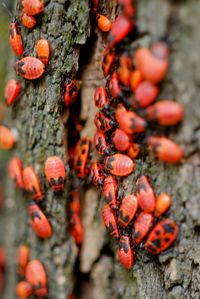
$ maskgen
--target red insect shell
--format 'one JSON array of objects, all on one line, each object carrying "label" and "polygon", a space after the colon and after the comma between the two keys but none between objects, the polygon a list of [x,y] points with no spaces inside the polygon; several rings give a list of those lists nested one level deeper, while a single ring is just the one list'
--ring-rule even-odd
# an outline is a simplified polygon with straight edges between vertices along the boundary
[{"label": "red insect shell", "polygon": [[75,190],[72,191],[71,190],[69,194],[70,198],[69,208],[72,213],[80,214],[81,207],[80,204],[80,192]]},{"label": "red insect shell", "polygon": [[137,211],[138,207],[138,201],[136,196],[132,195],[127,195],[127,196],[123,198],[121,205],[119,210],[118,221],[119,226],[124,227],[124,228],[128,226],[128,225],[131,221],[135,215]]},{"label": "red insect shell", "polygon": [[151,253],[154,254],[158,254],[167,249],[176,240],[178,233],[178,227],[175,221],[174,221],[170,219],[165,219],[157,223],[157,224],[153,229],[149,235],[147,240],[145,244],[145,249]]},{"label": "red insect shell", "polygon": [[155,121],[159,124],[161,125],[168,126],[174,125],[178,123],[183,119],[184,115],[184,110],[182,105],[178,103],[168,100],[163,100],[159,102],[158,102],[151,106],[150,106],[146,109],[146,113],[147,119],[151,121]]},{"label": "red insect shell", "polygon": [[24,245],[20,245],[18,248],[17,253],[17,259],[18,271],[19,275],[24,276],[25,274],[25,270],[29,260],[30,251],[28,246]]},{"label": "red insect shell", "polygon": [[139,144],[135,143],[130,143],[130,145],[127,151],[128,156],[133,159],[136,159],[139,154],[141,150],[141,148]]},{"label": "red insect shell", "polygon": [[80,179],[84,179],[85,177],[88,173],[89,169],[89,165],[88,161],[91,157],[90,156],[91,143],[90,139],[86,137],[82,137],[78,142],[75,149],[74,162],[74,169],[76,174]]},{"label": "red insect shell", "polygon": [[155,84],[159,83],[165,76],[167,72],[169,63],[168,64],[168,59],[160,59],[153,55],[149,49],[143,48],[139,48],[135,53],[134,57],[136,65],[136,66],[146,80],[151,82]]},{"label": "red insect shell", "polygon": [[102,68],[105,78],[106,77],[109,75],[115,59],[115,53],[113,48],[106,48],[103,55]]},{"label": "red insect shell", "polygon": [[123,85],[128,86],[130,85],[130,75],[132,67],[132,61],[131,56],[130,58],[126,52],[124,52],[119,58],[119,62],[118,75],[119,79],[122,83]]},{"label": "red insect shell", "polygon": [[15,157],[10,160],[8,168],[9,174],[11,178],[12,179],[16,181],[16,185],[20,188],[23,188],[23,168],[21,160],[18,158]]},{"label": "red insect shell", "polygon": [[70,232],[73,237],[75,241],[78,246],[82,244],[83,238],[83,233],[84,235],[83,228],[79,215],[78,217],[78,214],[74,213],[73,213],[70,220]]},{"label": "red insect shell", "polygon": [[98,87],[95,93],[94,98],[94,103],[96,107],[100,110],[104,110],[108,109],[109,105],[110,105],[110,101],[107,94],[106,89],[104,87],[100,86],[101,87]]},{"label": "red insect shell", "polygon": [[116,124],[115,121],[114,121],[110,118],[106,117],[103,113],[99,112],[95,114],[94,122],[96,127],[97,127],[98,131],[102,132],[103,133],[107,132],[108,131],[113,128]]},{"label": "red insect shell", "polygon": [[110,206],[108,205],[104,205],[101,211],[103,221],[106,228],[111,236],[112,237],[117,240],[119,239],[119,234],[117,226],[117,222],[114,214]]},{"label": "red insect shell", "polygon": [[134,220],[132,235],[132,239],[133,243],[137,245],[138,246],[142,241],[149,231],[153,223],[153,218],[152,214],[143,212],[141,212],[137,217],[135,221]]},{"label": "red insect shell", "polygon": [[114,72],[111,77],[109,83],[108,88],[109,86],[109,90],[113,98],[121,98],[123,95],[121,88],[119,85],[118,77],[117,76],[116,72]]},{"label": "red insect shell", "polygon": [[133,92],[135,92],[135,90],[140,84],[143,80],[144,80],[140,71],[136,69],[134,70],[130,73],[130,87]]},{"label": "red insect shell", "polygon": [[106,177],[103,183],[103,196],[106,202],[113,210],[117,209],[117,197],[118,187],[116,179],[112,176],[110,175]]},{"label": "red insect shell", "polygon": [[120,129],[116,129],[112,135],[112,142],[115,148],[120,151],[124,151],[128,149],[130,145],[130,138],[128,134],[122,130]]},{"label": "red insect shell", "polygon": [[137,191],[136,192],[136,196],[138,200],[139,205],[142,210],[147,213],[150,213],[155,211],[156,204],[156,200],[154,192],[146,176],[143,175],[139,177],[136,182]]},{"label": "red insect shell", "polygon": [[159,91],[158,87],[147,81],[144,81],[139,84],[139,85],[135,90],[135,95],[131,98],[132,102],[131,102],[133,107],[136,108],[143,108],[148,106],[153,102],[155,101]]},{"label": "red insect shell", "polygon": [[16,71],[17,75],[21,76],[26,79],[30,80],[34,80],[40,78],[43,74],[45,69],[45,65],[38,59],[34,57],[25,57],[20,60],[16,61]]},{"label": "red insect shell", "polygon": [[99,163],[95,162],[94,162],[91,168],[91,177],[93,184],[100,188],[104,187],[103,186],[104,176],[102,170],[102,169]]},{"label": "red insect shell", "polygon": [[120,154],[114,154],[114,155],[107,157],[104,160],[105,169],[109,171],[112,174],[118,176],[126,176],[130,174],[134,171],[135,167],[135,165],[133,161],[126,155]]},{"label": "red insect shell", "polygon": [[96,17],[96,19],[99,29],[104,32],[108,32],[111,28],[111,22],[106,16],[99,14],[97,14]]},{"label": "red insect shell", "polygon": [[97,131],[94,136],[94,146],[97,152],[103,155],[105,154],[106,155],[110,155],[111,153],[111,149],[107,146],[105,137],[104,133]]},{"label": "red insect shell", "polygon": [[169,194],[165,193],[160,193],[157,198],[156,202],[155,217],[159,217],[166,212],[169,208],[171,204],[171,198]]},{"label": "red insect shell", "polygon": [[121,108],[117,108],[115,112],[115,117],[120,129],[121,129],[127,133],[127,134],[131,135],[132,134],[145,132],[144,131],[147,125],[146,121],[135,113],[131,111],[127,111],[123,108],[119,107]]},{"label": "red insect shell", "polygon": [[25,276],[27,281],[32,285],[33,289],[33,293],[38,296],[43,296],[47,295],[47,278],[45,270],[42,264],[39,260],[33,260],[29,262],[27,266]]},{"label": "red insect shell", "polygon": [[52,188],[55,192],[62,191],[64,188],[64,182],[66,177],[66,173],[64,164],[60,158],[56,156],[52,156],[47,159],[45,163],[45,174],[48,181]]},{"label": "red insect shell", "polygon": [[73,103],[76,99],[78,95],[79,87],[76,81],[71,79],[67,78],[65,82],[65,89],[64,98],[64,102],[67,107]]},{"label": "red insect shell", "polygon": [[16,141],[16,139],[8,128],[2,125],[0,125],[0,149],[4,149],[7,150],[13,148],[14,145]]},{"label": "red insect shell", "polygon": [[29,298],[32,293],[32,286],[29,282],[25,281],[20,281],[16,286],[16,295],[21,299],[25,299]]},{"label": "red insect shell", "polygon": [[115,45],[120,42],[129,34],[133,27],[133,22],[126,17],[122,15],[120,16],[118,16],[114,23],[113,23],[107,39],[108,41],[108,45],[109,47],[113,47]]},{"label": "red insect shell", "polygon": [[20,15],[21,21],[23,26],[29,29],[31,29],[35,27],[36,25],[36,21],[35,17],[29,15],[24,12],[23,11]]},{"label": "red insect shell", "polygon": [[122,8],[123,12],[123,14],[127,16],[128,17],[133,18],[135,16],[136,10],[135,6],[134,5],[134,0],[118,0],[118,4],[120,4]]},{"label": "red insect shell", "polygon": [[148,136],[147,142],[149,150],[153,151],[153,152],[158,159],[165,162],[172,163],[179,163],[183,157],[183,151],[178,144],[177,144],[171,140],[165,137],[151,136],[149,138]]},{"label": "red insect shell", "polygon": [[6,260],[6,251],[4,246],[0,246],[0,268],[4,269],[5,268]]},{"label": "red insect shell", "polygon": [[4,96],[6,100],[6,104],[9,105],[10,105],[14,102],[15,102],[16,99],[20,93],[21,89],[20,83],[13,79],[10,80],[9,79],[5,87],[5,89]]},{"label": "red insect shell", "polygon": [[132,249],[131,250],[130,240],[129,236],[122,235],[120,238],[118,252],[118,258],[120,262],[126,270],[127,269],[131,269],[133,267],[134,261],[134,257]]},{"label": "red insect shell", "polygon": [[20,29],[16,20],[14,20],[10,23],[9,36],[9,42],[12,50],[17,56],[21,56],[23,54],[24,50],[22,42],[21,34]]},{"label": "red insect shell", "polygon": [[39,201],[43,199],[43,193],[42,193],[38,178],[37,178],[36,174],[31,166],[27,167],[23,170],[23,177],[24,187],[27,191],[32,193],[32,197],[35,201]]},{"label": "red insect shell", "polygon": [[31,225],[36,234],[40,237],[45,239],[51,237],[52,233],[52,229],[47,218],[46,217],[39,207],[34,201],[30,200],[28,204],[28,212],[31,218]]},{"label": "red insect shell", "polygon": [[36,15],[42,12],[44,8],[44,3],[40,0],[22,0],[22,5],[24,9],[25,12],[30,16]]},{"label": "red insect shell", "polygon": [[36,46],[36,50],[38,58],[46,65],[47,65],[49,61],[50,51],[50,47],[48,41],[45,39],[41,39],[37,41]]}]

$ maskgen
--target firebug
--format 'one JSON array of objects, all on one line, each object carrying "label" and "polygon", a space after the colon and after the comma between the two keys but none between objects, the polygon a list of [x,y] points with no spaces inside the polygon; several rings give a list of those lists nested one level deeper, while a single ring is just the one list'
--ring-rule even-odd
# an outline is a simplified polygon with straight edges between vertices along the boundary
[{"label": "firebug", "polygon": [[57,156],[52,156],[48,158],[45,163],[45,174],[48,181],[52,188],[55,192],[62,191],[64,188],[64,182],[66,177],[66,173],[64,164],[61,159]]}]

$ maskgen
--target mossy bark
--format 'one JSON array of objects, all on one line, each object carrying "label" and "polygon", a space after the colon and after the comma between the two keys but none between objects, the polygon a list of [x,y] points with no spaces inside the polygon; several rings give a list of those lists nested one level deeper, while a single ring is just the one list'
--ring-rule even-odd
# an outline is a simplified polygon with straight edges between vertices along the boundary
[{"label": "mossy bark", "polygon": [[[78,251],[70,237],[67,227],[66,210],[67,190],[61,195],[55,195],[48,187],[42,207],[53,227],[54,233],[50,240],[42,241],[35,236],[28,224],[26,209],[26,200],[10,181],[6,181],[6,197],[5,210],[3,215],[5,240],[7,252],[6,285],[4,299],[14,298],[14,290],[17,279],[15,265],[15,254],[18,244],[24,242],[29,243],[32,258],[39,258],[44,264],[48,275],[49,299],[65,299],[71,292],[75,284],[79,286],[79,298],[109,299],[113,298],[134,299],[183,299],[187,298],[198,299],[200,295],[200,254],[199,231],[200,224],[199,215],[200,210],[199,197],[199,134],[200,122],[199,101],[199,84],[200,78],[199,49],[200,39],[198,22],[200,15],[200,2],[195,0],[179,1],[142,0],[138,2],[138,12],[137,23],[140,31],[147,34],[136,43],[147,46],[152,41],[166,37],[171,47],[169,72],[161,87],[160,99],[174,99],[185,106],[185,118],[182,124],[177,127],[164,132],[179,143],[185,151],[185,158],[182,164],[177,166],[166,165],[145,154],[137,162],[137,168],[135,173],[119,183],[121,194],[135,190],[135,179],[141,172],[149,175],[156,192],[169,192],[172,196],[172,205],[167,215],[178,222],[180,230],[179,238],[170,251],[156,258],[140,249],[135,257],[135,265],[132,271],[123,270],[116,258],[116,246],[109,239],[103,228],[99,214],[99,196],[94,188],[86,186],[82,188],[82,219],[85,230],[85,239],[80,253],[79,270],[74,272],[74,267]],[[63,114],[62,93],[63,81],[66,76],[75,76],[79,66],[79,56],[90,33],[88,0],[76,1],[49,1],[41,20],[41,26],[30,32],[23,30],[24,41],[27,49],[34,53],[34,43],[41,37],[47,38],[51,45],[51,59],[45,75],[36,82],[23,82],[23,95],[8,117],[8,125],[18,128],[19,140],[14,153],[21,157],[25,166],[32,165],[42,173],[44,162],[49,155],[55,154],[65,159],[67,150],[66,136],[67,128],[63,124]],[[81,80],[81,116],[86,122],[82,135],[93,136],[95,129],[93,123],[95,109],[93,103],[93,93],[96,86],[102,84],[103,76],[101,72],[100,59],[106,39],[97,29],[88,46],[88,55],[81,57],[82,71],[78,73]],[[109,14],[113,20],[116,12],[115,0],[106,5]]]}]

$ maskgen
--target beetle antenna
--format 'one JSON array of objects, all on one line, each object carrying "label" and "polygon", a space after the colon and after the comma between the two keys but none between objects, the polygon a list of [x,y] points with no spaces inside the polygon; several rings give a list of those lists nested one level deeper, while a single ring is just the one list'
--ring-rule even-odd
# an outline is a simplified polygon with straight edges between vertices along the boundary
[{"label": "beetle antenna", "polygon": [[13,17],[13,15],[8,7],[4,1],[2,1],[2,5],[7,11],[10,16]]}]

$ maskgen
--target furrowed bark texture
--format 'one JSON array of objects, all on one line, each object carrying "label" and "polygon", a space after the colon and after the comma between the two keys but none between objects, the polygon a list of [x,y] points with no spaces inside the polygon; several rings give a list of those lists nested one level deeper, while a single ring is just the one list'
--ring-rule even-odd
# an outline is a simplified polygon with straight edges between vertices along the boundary
[{"label": "furrowed bark texture", "polygon": [[[178,222],[180,230],[179,238],[168,252],[155,258],[140,248],[135,258],[135,265],[132,271],[125,271],[119,264],[116,258],[116,245],[110,241],[101,223],[100,214],[101,201],[95,189],[88,185],[82,187],[82,219],[85,230],[85,235],[79,258],[79,270],[74,274],[74,265],[78,252],[66,229],[67,225],[65,208],[67,199],[67,191],[61,195],[56,195],[48,188],[42,207],[52,224],[54,233],[50,240],[42,241],[35,236],[28,225],[25,201],[20,193],[7,180],[6,208],[3,216],[5,227],[5,240],[9,258],[7,259],[5,299],[14,298],[14,289],[16,281],[15,260],[16,247],[19,243],[26,242],[30,245],[32,258],[39,258],[44,264],[48,274],[49,299],[63,299],[71,293],[74,282],[79,286],[79,297],[83,299],[117,299],[121,298],[126,299],[134,298],[139,299],[198,299],[200,295],[200,246],[199,229],[200,225],[199,214],[200,209],[199,198],[199,159],[200,129],[199,96],[200,76],[199,51],[200,38],[198,22],[200,15],[200,1],[177,1],[143,0],[138,2],[138,15],[137,22],[140,32],[146,32],[145,36],[136,42],[137,44],[148,46],[150,42],[164,37],[168,40],[171,49],[170,60],[170,69],[166,78],[162,84],[159,98],[173,99],[185,105],[185,118],[182,124],[175,128],[163,132],[175,140],[184,148],[186,157],[180,166],[164,165],[145,153],[137,162],[137,168],[134,174],[119,182],[121,196],[135,189],[135,180],[141,172],[148,175],[156,192],[169,192],[172,196],[172,206],[166,215]],[[56,154],[65,159],[66,150],[63,141],[66,131],[62,122],[62,94],[63,78],[67,75],[75,74],[78,64],[80,45],[84,44],[89,33],[88,1],[50,1],[46,7],[41,26],[41,31],[37,30],[24,34],[26,47],[33,50],[35,41],[42,36],[51,42],[52,54],[45,76],[37,82],[24,82],[24,95],[15,106],[10,117],[10,125],[17,127],[20,136],[16,151],[21,157],[25,166],[33,165],[43,172],[44,162],[49,155]],[[93,120],[96,111],[93,104],[93,94],[96,87],[102,83],[102,74],[100,68],[100,60],[105,42],[104,36],[97,31],[86,48],[87,55],[82,57],[82,69],[79,75],[82,81],[81,90],[81,111],[80,116],[86,123],[81,135],[92,137],[95,131]],[[105,6],[112,20],[116,12],[116,3],[113,1]]]}]

